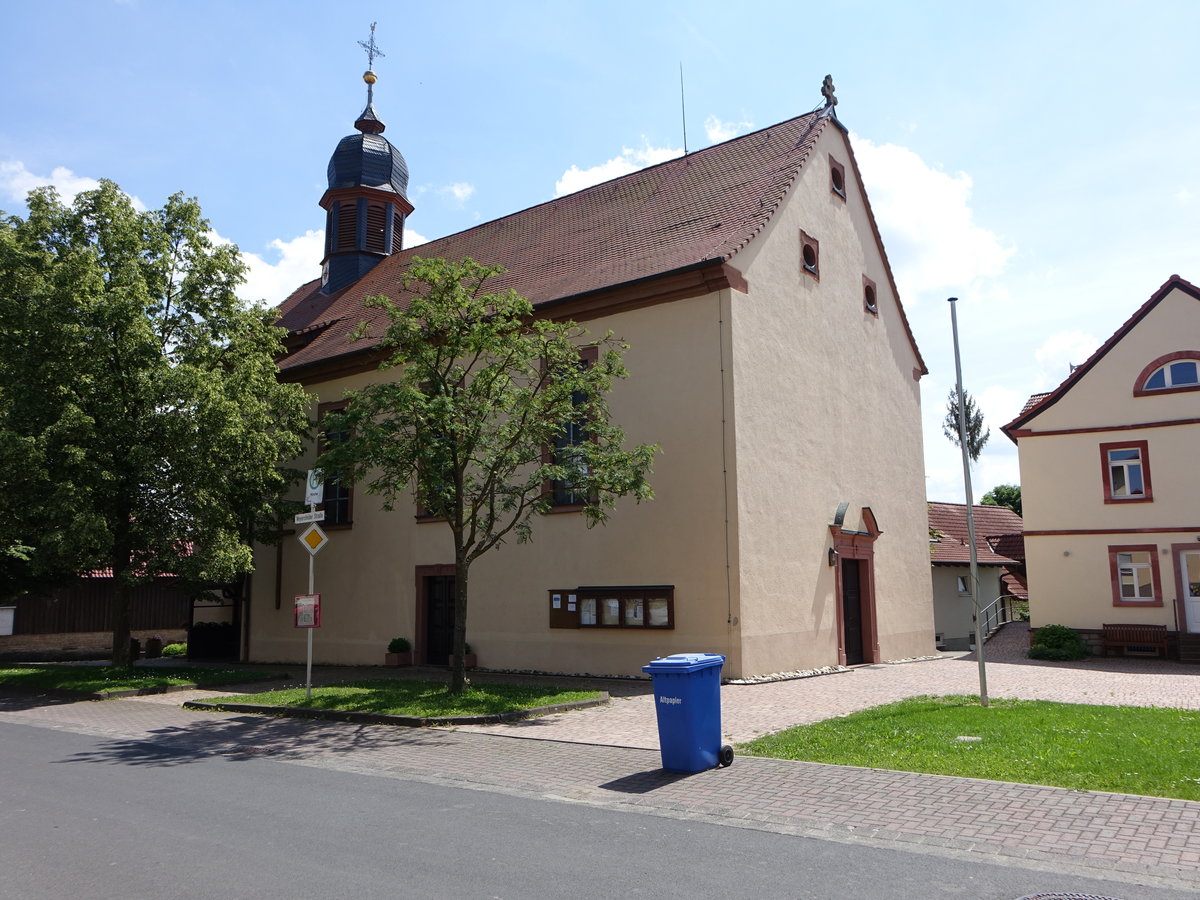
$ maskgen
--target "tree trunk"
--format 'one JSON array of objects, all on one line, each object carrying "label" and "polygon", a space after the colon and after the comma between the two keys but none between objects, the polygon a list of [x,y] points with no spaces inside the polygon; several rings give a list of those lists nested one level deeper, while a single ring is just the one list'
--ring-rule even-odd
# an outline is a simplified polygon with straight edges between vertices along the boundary
[{"label": "tree trunk", "polygon": [[128,668],[133,664],[130,644],[131,620],[130,614],[132,589],[126,578],[126,574],[130,568],[132,555],[127,528],[121,528],[115,538],[111,561],[113,592],[110,611],[112,627],[112,663],[113,667]]},{"label": "tree trunk", "polygon": [[114,591],[111,608],[112,628],[112,663],[113,667],[130,668],[133,664],[130,642],[131,634],[130,620],[131,588],[123,577],[114,577],[113,585]]},{"label": "tree trunk", "polygon": [[455,572],[454,622],[453,639],[453,661],[450,691],[455,694],[463,692],[466,685],[465,673],[467,604],[468,600],[468,573],[470,563],[462,551],[456,553]]}]

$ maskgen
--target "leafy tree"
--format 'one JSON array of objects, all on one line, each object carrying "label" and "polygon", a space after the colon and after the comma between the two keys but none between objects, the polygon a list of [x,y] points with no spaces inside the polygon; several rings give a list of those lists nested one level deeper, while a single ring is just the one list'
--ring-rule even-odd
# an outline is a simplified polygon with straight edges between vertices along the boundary
[{"label": "leafy tree", "polygon": [[[984,430],[983,414],[977,408],[974,398],[968,392],[963,391],[965,412],[968,454],[972,461],[977,461],[990,435],[990,429]],[[957,390],[951,389],[948,396],[947,412],[943,425],[943,433],[956,446],[961,447],[959,427],[959,412]]]},{"label": "leafy tree", "polygon": [[1021,494],[1021,489],[1019,485],[1002,484],[994,487],[983,496],[981,503],[985,505],[1006,507],[1012,510],[1018,515],[1022,515]]},{"label": "leafy tree", "polygon": [[174,573],[192,582],[227,582],[251,568],[250,539],[277,527],[277,504],[290,479],[280,462],[298,456],[307,427],[306,400],[299,386],[278,384],[275,363],[281,332],[269,325],[273,315],[262,306],[247,307],[234,295],[244,269],[235,246],[215,244],[196,201],[173,195],[161,210],[138,212],[115,184],[106,181],[66,207],[51,188],[30,193],[27,218],[0,218],[0,484],[7,508],[0,529],[0,574],[11,591],[43,588],[90,569],[112,568],[113,664],[129,665],[129,600],[132,586],[157,574]]},{"label": "leafy tree", "polygon": [[[580,500],[588,526],[603,522],[618,497],[631,494],[639,501],[653,497],[646,475],[658,446],[645,444],[625,451],[623,430],[611,424],[606,398],[614,379],[627,376],[620,357],[625,346],[608,337],[584,343],[585,331],[574,323],[535,319],[531,302],[512,291],[486,292],[484,281],[504,270],[465,259],[460,262],[414,257],[405,279],[403,301],[380,297],[366,301],[387,314],[382,379],[348,395],[346,411],[328,417],[323,427],[349,436],[323,453],[319,464],[331,475],[365,482],[365,490],[381,497],[384,509],[393,509],[397,497],[412,491],[424,512],[444,519],[454,538],[455,580],[452,692],[463,690],[470,565],[513,534],[520,543],[530,539],[533,516],[549,509],[548,482],[565,483]],[[597,360],[591,365],[581,363],[581,346],[596,347]],[[569,427],[577,439],[548,454]]]}]

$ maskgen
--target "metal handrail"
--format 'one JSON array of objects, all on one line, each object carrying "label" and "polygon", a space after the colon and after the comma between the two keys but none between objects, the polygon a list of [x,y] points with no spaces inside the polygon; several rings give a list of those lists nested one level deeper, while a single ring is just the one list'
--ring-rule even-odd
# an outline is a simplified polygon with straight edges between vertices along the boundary
[{"label": "metal handrail", "polygon": [[976,625],[977,642],[982,642],[989,635],[1002,626],[1017,620],[1014,603],[1024,603],[1023,599],[1007,594],[998,597],[981,609]]}]

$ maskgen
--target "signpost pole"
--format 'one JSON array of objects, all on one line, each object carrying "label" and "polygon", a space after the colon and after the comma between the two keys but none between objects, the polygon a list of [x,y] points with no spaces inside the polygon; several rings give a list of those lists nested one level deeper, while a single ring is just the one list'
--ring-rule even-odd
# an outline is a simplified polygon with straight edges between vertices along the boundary
[{"label": "signpost pole", "polygon": [[[310,626],[307,630],[306,692],[306,700],[311,700],[312,686],[313,630]],[[315,591],[314,583],[315,579],[315,554],[310,553],[308,565],[308,592],[311,596]],[[314,507],[310,505],[310,513]]]},{"label": "signpost pole", "polygon": [[[297,524],[303,521],[313,523],[324,519],[324,512],[316,512],[316,506],[323,501],[323,473],[317,468],[308,471],[305,499],[309,510],[307,514],[296,516]],[[310,597],[315,594],[315,555],[325,543],[325,536],[317,526],[310,524],[310,529],[299,535],[309,551],[308,578],[308,593]],[[312,685],[313,627],[307,627],[306,691],[306,700],[311,700]],[[316,539],[311,543],[304,540],[314,528]]]}]

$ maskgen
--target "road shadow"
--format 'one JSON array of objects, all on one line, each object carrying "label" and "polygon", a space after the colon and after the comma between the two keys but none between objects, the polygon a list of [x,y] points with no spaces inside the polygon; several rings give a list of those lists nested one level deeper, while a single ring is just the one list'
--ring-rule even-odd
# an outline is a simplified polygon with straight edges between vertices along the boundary
[{"label": "road shadow", "polygon": [[79,694],[49,692],[45,690],[5,686],[0,688],[0,712],[15,712],[50,706],[63,705],[81,702]]},{"label": "road shadow", "polygon": [[451,732],[399,729],[377,726],[347,726],[288,719],[265,719],[260,716],[249,715],[201,721],[185,726],[171,726],[151,731],[145,737],[101,741],[94,748],[54,761],[59,764],[101,764],[164,767],[183,765],[216,758],[239,761],[262,758],[302,759],[433,744],[452,750],[458,739]]},{"label": "road shadow", "polygon": [[701,773],[678,773],[659,768],[630,774],[599,785],[601,789],[628,794],[646,794],[665,787],[672,785]]}]

